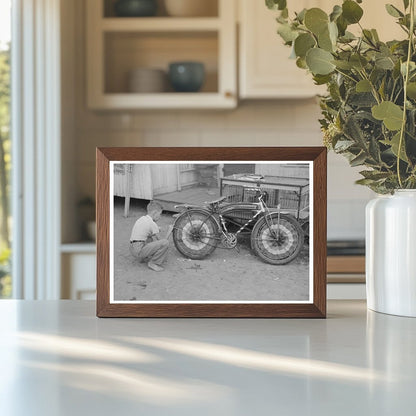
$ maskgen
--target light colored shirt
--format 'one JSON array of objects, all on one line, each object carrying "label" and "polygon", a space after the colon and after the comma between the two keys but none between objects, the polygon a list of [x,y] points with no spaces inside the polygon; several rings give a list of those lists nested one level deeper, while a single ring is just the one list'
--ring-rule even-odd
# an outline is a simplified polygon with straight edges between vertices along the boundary
[{"label": "light colored shirt", "polygon": [[137,220],[134,225],[131,234],[130,241],[141,241],[141,240],[145,241],[149,238],[159,233],[161,231],[157,225],[149,215],[145,215]]}]

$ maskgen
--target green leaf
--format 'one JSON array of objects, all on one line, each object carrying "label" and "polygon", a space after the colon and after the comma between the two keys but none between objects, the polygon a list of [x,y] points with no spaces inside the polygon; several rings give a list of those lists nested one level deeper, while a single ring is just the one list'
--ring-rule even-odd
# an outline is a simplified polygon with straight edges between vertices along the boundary
[{"label": "green leaf", "polygon": [[388,13],[392,16],[397,18],[402,17],[405,15],[398,9],[394,6],[390,4],[386,4],[385,7]]},{"label": "green leaf", "polygon": [[323,75],[315,74],[313,77],[313,79],[315,83],[315,85],[323,85],[329,83],[331,80],[331,76],[329,75]]},{"label": "green leaf", "polygon": [[354,92],[349,95],[348,99],[348,103],[349,105],[363,108],[363,107],[370,108],[377,104],[377,103],[372,93],[356,93]]},{"label": "green leaf", "polygon": [[272,10],[282,10],[286,8],[287,6],[287,1],[285,0],[265,0],[265,3],[268,8]]},{"label": "green leaf", "polygon": [[349,61],[353,67],[359,70],[362,70],[368,63],[368,61],[362,56],[358,54],[353,54],[355,55],[352,55]]},{"label": "green leaf", "polygon": [[349,140],[338,140],[335,145],[334,147],[334,151],[339,153],[343,152],[347,150],[352,146],[354,145],[354,142]]},{"label": "green leaf", "polygon": [[402,125],[403,111],[400,106],[397,105],[390,101],[384,101],[379,104],[372,107],[372,114],[375,119],[383,121],[386,128],[392,131],[400,130]]},{"label": "green leaf", "polygon": [[320,48],[325,50],[329,52],[333,52],[334,50],[334,45],[331,39],[329,31],[329,30],[328,26],[327,29],[319,34],[318,37],[318,44]]},{"label": "green leaf", "polygon": [[361,92],[371,92],[372,88],[371,89],[371,84],[368,80],[364,79],[363,79],[356,84],[356,91],[360,93]]},{"label": "green leaf", "polygon": [[[348,43],[356,39],[356,36],[350,32],[349,31],[345,31],[344,35],[339,38],[338,41],[342,43]],[[337,28],[339,31],[339,28],[337,24]]]},{"label": "green leaf", "polygon": [[380,149],[379,146],[378,141],[373,135],[370,139],[369,147],[369,151],[370,155],[373,160],[375,165],[378,166],[379,166],[381,159]]},{"label": "green leaf", "polygon": [[[402,62],[404,63],[401,63],[400,69],[402,76],[406,76],[406,62]],[[416,70],[416,66],[415,62],[411,62],[413,61],[409,62],[409,73],[411,73]]]},{"label": "green leaf", "polygon": [[374,180],[370,179],[360,179],[355,181],[355,184],[360,185],[369,186],[374,183]]},{"label": "green leaf", "polygon": [[304,58],[305,57],[307,52],[316,45],[316,42],[314,38],[311,34],[307,33],[301,33],[296,39],[294,43],[294,49],[297,56],[300,57]]},{"label": "green leaf", "polygon": [[383,101],[384,100],[386,99],[385,90],[386,84],[386,80],[387,79],[383,78],[379,88],[378,91],[379,94]]},{"label": "green leaf", "polygon": [[305,25],[313,34],[318,35],[326,30],[327,30],[327,25],[329,20],[327,15],[322,9],[318,8],[312,8],[307,10],[305,15],[304,22]]},{"label": "green leaf", "polygon": [[409,0],[403,0],[403,2],[405,10],[409,7]]},{"label": "green leaf", "polygon": [[352,140],[357,144],[360,149],[366,148],[366,140],[363,131],[361,127],[362,121],[357,115],[351,115],[346,121],[344,128],[344,133],[348,139]]},{"label": "green leaf", "polygon": [[342,15],[349,24],[351,24],[358,23],[363,15],[363,10],[355,1],[349,0],[345,0],[342,6],[343,11]]},{"label": "green leaf", "polygon": [[365,152],[361,152],[359,155],[354,158],[350,160],[350,166],[353,167],[355,167],[364,164],[367,158],[367,154],[366,156]]},{"label": "green leaf", "polygon": [[303,57],[298,57],[296,61],[297,68],[298,67],[302,69],[308,69],[305,58]]},{"label": "green leaf", "polygon": [[416,100],[416,82],[411,82],[407,84],[407,97],[411,99]]},{"label": "green leaf", "polygon": [[338,5],[335,5],[333,8],[333,10],[329,17],[331,22],[335,22],[342,14],[342,7]]},{"label": "green leaf", "polygon": [[365,41],[371,45],[374,45],[375,41],[373,38],[373,35],[371,31],[366,29],[363,29],[362,33]]},{"label": "green leaf", "polygon": [[[391,150],[396,157],[398,157],[400,140],[400,132],[399,132],[395,135],[394,135],[391,141],[387,141],[385,140],[381,141],[382,143],[387,145],[391,147]],[[405,144],[405,140],[403,140],[402,145],[400,149],[400,156],[399,158],[404,161],[407,162],[409,161],[407,155],[406,156]]]},{"label": "green leaf", "polygon": [[296,16],[297,20],[302,23],[304,22],[305,15],[307,10],[305,7],[301,12],[297,13]]},{"label": "green leaf", "polygon": [[381,56],[377,56],[379,57],[376,57],[375,62],[376,67],[386,70],[393,70],[395,65],[395,62],[394,62],[392,57]]},{"label": "green leaf", "polygon": [[290,25],[285,23],[286,24],[280,24],[277,31],[278,33],[287,44],[289,44],[293,41],[295,40],[298,35],[298,32],[291,27]]},{"label": "green leaf", "polygon": [[386,76],[386,71],[376,67],[375,66],[370,75],[370,81],[371,81],[373,85],[377,85],[381,82],[383,81],[383,80]]},{"label": "green leaf", "polygon": [[379,42],[380,40],[376,29],[371,29],[371,31],[373,38],[376,42]]},{"label": "green leaf", "polygon": [[335,65],[332,63],[333,59],[333,55],[329,52],[319,48],[313,48],[308,51],[306,55],[306,62],[310,71],[315,75],[316,74],[322,75],[326,75],[334,71]]},{"label": "green leaf", "polygon": [[330,38],[333,45],[336,46],[338,35],[338,28],[336,24],[337,23],[331,22],[328,24],[329,34]]},{"label": "green leaf", "polygon": [[348,27],[348,23],[345,18],[341,15],[342,16],[339,16],[336,22],[338,29],[339,33],[341,37],[345,35],[347,27]]},{"label": "green leaf", "polygon": [[363,171],[359,172],[364,178],[368,179],[377,180],[384,179],[390,176],[392,174],[389,172],[382,172],[375,170],[370,170],[366,171]]},{"label": "green leaf", "polygon": [[350,62],[342,60],[333,60],[332,63],[338,68],[342,70],[351,70],[352,68],[352,66]]}]

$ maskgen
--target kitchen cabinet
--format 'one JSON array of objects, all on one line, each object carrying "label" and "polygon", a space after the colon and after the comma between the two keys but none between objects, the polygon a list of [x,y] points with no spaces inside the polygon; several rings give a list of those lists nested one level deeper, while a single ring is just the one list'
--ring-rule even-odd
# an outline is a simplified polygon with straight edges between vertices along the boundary
[{"label": "kitchen cabinet", "polygon": [[[241,99],[283,99],[312,97],[322,92],[322,88],[313,85],[312,77],[303,70],[297,67],[294,60],[289,58],[291,51],[283,42],[277,34],[277,24],[275,20],[276,12],[267,9],[263,1],[239,0],[239,93]],[[309,0],[301,0],[296,2],[296,10],[300,10],[305,7],[324,7],[324,3],[329,1]]]},{"label": "kitchen cabinet", "polygon": [[61,298],[65,299],[80,300],[95,300],[96,296],[96,266],[95,243],[79,243],[77,244],[63,244],[61,247],[61,265],[62,269]]},{"label": "kitchen cabinet", "polygon": [[[325,88],[314,85],[310,74],[296,66],[295,61],[289,58],[292,50],[283,44],[282,40],[277,34],[276,11],[268,10],[263,1],[243,0],[238,0],[239,32],[239,94],[241,99],[284,99],[312,97],[325,92]],[[364,15],[361,23],[364,27],[377,29],[381,40],[385,41],[395,38],[403,38],[404,33],[394,22],[394,18],[388,15],[383,4],[376,0],[367,0],[360,5],[364,10]],[[329,0],[299,0],[295,4],[288,4],[291,11],[299,11],[304,8],[319,7],[327,12],[331,11],[334,4],[341,4],[341,1],[336,2]],[[396,5],[399,9],[403,8],[402,0],[394,0],[389,3]],[[347,29],[358,34],[360,28],[356,24]]]},{"label": "kitchen cabinet", "polygon": [[[153,17],[115,17],[108,2],[104,0],[88,0],[86,4],[87,54],[87,100],[89,109],[110,109],[209,108],[214,109],[233,108],[237,105],[236,6],[234,0],[206,0],[218,3],[217,16],[197,17],[171,17],[163,14]],[[201,91],[193,93],[179,93],[167,88],[163,92],[153,93],[142,93],[128,92],[128,72],[142,68],[157,69],[168,72],[169,63],[178,61],[198,61],[204,64],[206,76]]]}]

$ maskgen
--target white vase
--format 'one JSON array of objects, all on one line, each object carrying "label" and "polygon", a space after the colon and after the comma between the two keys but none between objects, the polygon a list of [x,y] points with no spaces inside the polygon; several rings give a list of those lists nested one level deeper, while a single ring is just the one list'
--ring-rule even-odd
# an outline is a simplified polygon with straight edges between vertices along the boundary
[{"label": "white vase", "polygon": [[366,208],[366,274],[367,304],[368,308],[378,312],[403,316],[416,317],[416,190],[398,190],[391,196],[381,196],[369,202]]}]

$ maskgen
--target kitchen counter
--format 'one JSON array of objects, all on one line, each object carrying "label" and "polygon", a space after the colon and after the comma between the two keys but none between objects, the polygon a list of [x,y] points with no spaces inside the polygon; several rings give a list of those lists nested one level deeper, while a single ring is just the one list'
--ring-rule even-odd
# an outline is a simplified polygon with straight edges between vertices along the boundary
[{"label": "kitchen counter", "polygon": [[327,320],[249,319],[99,319],[95,317],[95,302],[85,301],[0,301],[0,414],[5,416],[126,415],[272,415],[416,415],[416,319],[396,317],[367,311],[364,301],[329,301]]}]

